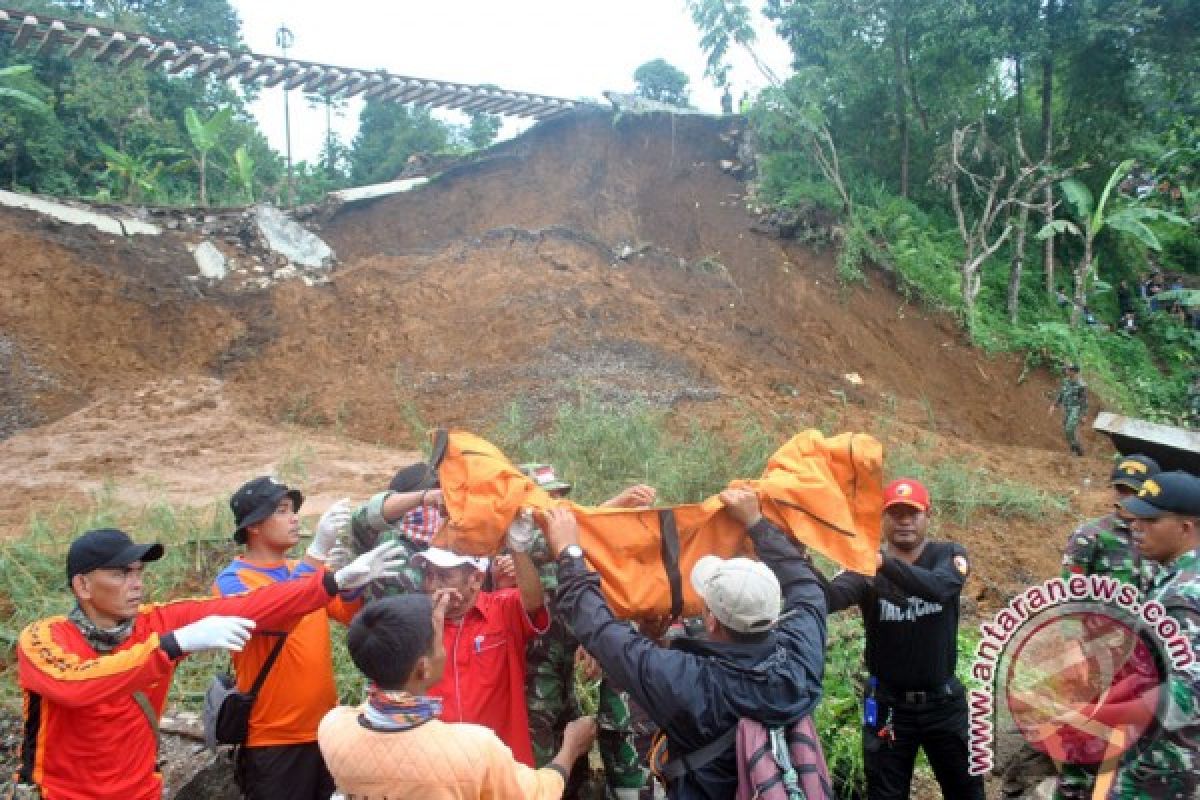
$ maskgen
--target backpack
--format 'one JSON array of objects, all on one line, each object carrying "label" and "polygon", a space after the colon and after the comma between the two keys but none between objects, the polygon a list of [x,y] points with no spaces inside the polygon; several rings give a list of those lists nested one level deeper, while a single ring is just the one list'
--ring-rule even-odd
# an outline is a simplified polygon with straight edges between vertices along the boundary
[{"label": "backpack", "polygon": [[688,772],[701,768],[734,747],[738,779],[736,800],[835,800],[821,745],[810,715],[788,726],[768,727],[751,718],[741,718],[736,726],[706,746],[682,756],[663,761],[666,747],[657,748],[652,761],[655,773],[666,782],[677,780]]}]

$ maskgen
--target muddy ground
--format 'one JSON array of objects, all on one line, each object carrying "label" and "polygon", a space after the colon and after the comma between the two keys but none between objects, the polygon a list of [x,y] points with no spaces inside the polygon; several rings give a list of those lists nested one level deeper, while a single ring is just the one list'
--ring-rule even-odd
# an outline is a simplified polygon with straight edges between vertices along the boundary
[{"label": "muddy ground", "polygon": [[744,184],[718,166],[736,156],[737,122],[729,119],[593,113],[544,124],[444,173],[419,190],[344,207],[321,220],[320,231],[341,259],[324,287],[292,281],[254,292],[199,280],[182,234],[120,238],[49,221],[30,212],[0,209],[0,535],[22,535],[31,512],[77,501],[109,481],[124,501],[209,505],[247,478],[301,457],[306,463],[309,514],[344,494],[363,499],[416,453],[420,424],[483,428],[515,401],[537,416],[586,390],[611,403],[645,402],[730,433],[745,415],[787,420],[796,430],[817,425],[874,432],[888,445],[913,445],[929,459],[954,459],[1065,497],[1071,510],[1031,522],[981,514],[964,527],[943,519],[938,534],[966,543],[974,557],[967,612],[996,608],[1029,582],[1055,574],[1064,536],[1077,519],[1103,511],[1109,447],[1089,435],[1087,459],[1069,458],[1057,422],[1045,410],[1056,381],[1047,371],[1025,372],[1020,357],[985,355],[971,348],[954,320],[916,306],[892,289],[886,274],[870,269],[866,286],[840,287],[832,255],[754,232]]}]

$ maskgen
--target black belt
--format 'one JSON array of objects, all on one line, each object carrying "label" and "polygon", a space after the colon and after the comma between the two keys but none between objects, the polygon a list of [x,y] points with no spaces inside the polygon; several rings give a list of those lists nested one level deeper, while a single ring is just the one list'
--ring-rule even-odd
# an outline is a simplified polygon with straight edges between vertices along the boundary
[{"label": "black belt", "polygon": [[880,682],[876,691],[875,698],[881,702],[908,705],[921,705],[940,701],[953,697],[961,691],[961,685],[955,677],[939,686],[922,690],[901,690],[893,689]]}]

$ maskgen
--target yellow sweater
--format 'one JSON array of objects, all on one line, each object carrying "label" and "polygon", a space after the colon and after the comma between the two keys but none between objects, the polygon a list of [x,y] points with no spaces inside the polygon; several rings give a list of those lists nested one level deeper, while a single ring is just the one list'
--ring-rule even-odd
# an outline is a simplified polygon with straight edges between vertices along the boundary
[{"label": "yellow sweater", "polygon": [[425,800],[556,799],[561,797],[565,786],[559,773],[550,769],[535,770],[516,761],[508,747],[489,729],[474,724],[450,724],[434,719],[412,730],[390,732],[370,730],[359,723],[360,709],[343,706],[332,709],[319,724],[318,739],[324,760],[346,800],[400,800],[410,798]]}]

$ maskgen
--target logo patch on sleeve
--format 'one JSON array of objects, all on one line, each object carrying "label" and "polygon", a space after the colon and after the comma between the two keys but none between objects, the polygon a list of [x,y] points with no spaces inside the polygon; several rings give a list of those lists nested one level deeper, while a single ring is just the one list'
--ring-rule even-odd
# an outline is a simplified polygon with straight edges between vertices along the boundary
[{"label": "logo patch on sleeve", "polygon": [[956,569],[965,577],[969,571],[969,565],[966,557],[959,555],[955,555],[953,558],[953,563]]}]

